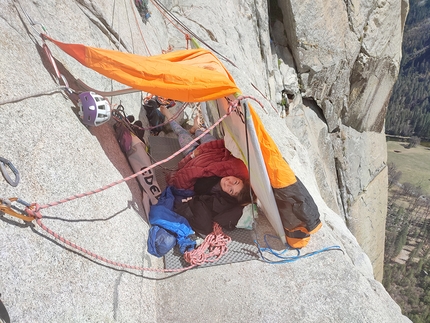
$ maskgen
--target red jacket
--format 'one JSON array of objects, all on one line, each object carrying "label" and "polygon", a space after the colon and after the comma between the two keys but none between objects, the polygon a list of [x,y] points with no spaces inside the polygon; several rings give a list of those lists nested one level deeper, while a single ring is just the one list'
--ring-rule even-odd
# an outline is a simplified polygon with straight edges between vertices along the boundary
[{"label": "red jacket", "polygon": [[193,190],[195,182],[199,178],[215,176],[221,177],[234,176],[245,179],[249,178],[248,171],[243,161],[233,156],[224,146],[224,140],[220,139],[199,145],[194,151],[195,156],[193,159],[191,154],[189,154],[180,161],[178,165],[178,171],[172,174],[168,180],[168,184],[181,189],[189,189]]}]

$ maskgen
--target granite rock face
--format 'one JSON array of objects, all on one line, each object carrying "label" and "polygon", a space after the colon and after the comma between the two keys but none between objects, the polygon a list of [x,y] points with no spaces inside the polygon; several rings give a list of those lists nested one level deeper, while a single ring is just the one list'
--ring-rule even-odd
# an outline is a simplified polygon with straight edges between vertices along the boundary
[{"label": "granite rock face", "polygon": [[[384,130],[384,122],[388,100],[399,70],[403,29],[408,9],[408,1],[384,1],[373,1],[278,1],[282,14],[282,21],[273,23],[274,28],[279,29],[284,25],[284,32],[276,32],[277,53],[281,56],[287,47],[292,54],[286,56],[285,62],[293,61],[296,72],[302,99],[294,104],[297,111],[292,111],[288,126],[308,147],[313,157],[319,187],[327,203],[350,223],[355,223],[350,228],[372,261],[377,279],[382,281],[386,203],[386,148]],[[306,131],[296,120],[305,117]],[[378,215],[378,225],[372,225],[370,219]],[[320,119],[309,117],[308,108]],[[367,229],[365,235],[360,226]],[[321,129],[316,136],[315,128]]]},{"label": "granite rock face", "polygon": [[[5,0],[0,3],[0,125],[2,142],[0,156],[9,159],[20,172],[22,182],[16,187],[9,186],[0,176],[0,198],[18,197],[29,203],[41,205],[42,223],[57,234],[102,257],[139,268],[125,269],[93,258],[54,238],[34,221],[29,224],[7,215],[0,216],[0,294],[13,322],[189,322],[190,318],[197,322],[282,322],[288,321],[309,322],[408,322],[381,284],[387,179],[383,122],[387,100],[398,71],[403,26],[407,9],[406,1],[278,1],[246,0],[225,2],[196,0],[136,1],[146,5],[150,16],[142,18],[133,2],[90,0],[59,1],[55,0]],[[142,204],[142,193],[136,181],[130,180],[96,194],[66,202],[62,199],[99,188],[133,174],[114,137],[113,121],[98,127],[85,127],[77,116],[76,97],[66,93],[46,54],[40,37],[41,23],[49,36],[61,41],[129,52],[145,56],[161,54],[165,51],[187,48],[186,34],[197,36],[201,45],[213,49],[231,73],[244,94],[253,96],[264,104],[265,110],[256,105],[256,110],[287,161],[311,193],[319,207],[324,225],[302,253],[338,244],[342,250],[323,253],[291,264],[273,265],[256,261],[197,269],[173,276],[157,272],[162,269],[162,262],[147,253],[146,241],[149,227]],[[125,87],[86,68],[48,42],[48,46],[59,70],[72,88],[79,90],[79,80],[100,91],[120,90]],[[113,105],[122,104],[130,115],[140,116],[141,93],[109,97]],[[295,93],[287,118],[280,118],[280,92],[284,87]],[[262,214],[257,223],[258,238],[273,232]],[[53,207],[48,204],[56,201],[65,202]]]}]

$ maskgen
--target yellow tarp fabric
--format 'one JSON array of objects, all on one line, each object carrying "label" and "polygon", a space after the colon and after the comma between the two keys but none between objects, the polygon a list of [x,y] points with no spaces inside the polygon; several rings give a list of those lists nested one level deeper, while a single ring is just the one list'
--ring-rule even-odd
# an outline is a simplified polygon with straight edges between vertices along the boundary
[{"label": "yellow tarp fabric", "polygon": [[250,104],[250,110],[256,133],[258,138],[263,157],[272,187],[275,188],[283,188],[295,183],[297,181],[294,173],[282,156],[277,146],[265,129],[260,119]]},{"label": "yellow tarp fabric", "polygon": [[69,44],[60,42],[45,35],[43,36],[52,42],[65,52],[77,60],[86,67],[90,68],[107,77],[115,80],[130,87],[157,95],[184,102],[198,102],[216,99],[221,97],[240,92],[232,77],[222,64],[210,51],[203,49],[180,50],[165,54],[147,57],[128,53],[91,47],[80,44]]}]

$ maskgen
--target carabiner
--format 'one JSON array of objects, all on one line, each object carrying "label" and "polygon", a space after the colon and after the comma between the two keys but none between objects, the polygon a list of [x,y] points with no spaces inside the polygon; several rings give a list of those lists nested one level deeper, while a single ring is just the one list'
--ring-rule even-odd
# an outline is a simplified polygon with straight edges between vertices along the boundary
[{"label": "carabiner", "polygon": [[24,211],[17,207],[12,205],[13,201],[31,209],[32,205],[20,199],[15,197],[16,198],[2,199],[0,197],[0,212],[6,213],[12,216],[18,217],[19,218],[25,221],[30,222],[34,220],[34,217],[29,216],[25,215],[25,211]]},{"label": "carabiner", "polygon": [[[11,186],[16,187],[18,184],[20,180],[20,176],[18,171],[13,165],[10,161],[4,158],[0,157],[0,169],[5,179]],[[8,166],[15,176],[15,180],[12,180],[12,179],[9,175],[8,171],[6,170],[6,166]]]}]

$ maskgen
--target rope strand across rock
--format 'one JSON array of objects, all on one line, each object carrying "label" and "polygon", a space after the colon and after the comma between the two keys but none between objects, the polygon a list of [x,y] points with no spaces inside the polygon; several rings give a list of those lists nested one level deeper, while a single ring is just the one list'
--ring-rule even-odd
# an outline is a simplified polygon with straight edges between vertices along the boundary
[{"label": "rope strand across rock", "polygon": [[[186,256],[191,265],[187,267],[178,269],[169,269],[165,270],[161,269],[147,268],[124,264],[109,260],[90,251],[66,239],[53,231],[43,224],[41,210],[87,196],[98,193],[134,178],[141,174],[170,160],[179,154],[210,131],[219,124],[235,110],[237,109],[240,101],[243,97],[239,97],[237,100],[230,102],[228,112],[186,146],[182,148],[170,156],[130,176],[111,183],[100,188],[83,193],[73,195],[65,199],[40,205],[37,203],[23,203],[26,207],[23,213],[27,215],[28,221],[35,219],[37,224],[46,232],[67,245],[89,256],[106,263],[124,268],[144,271],[165,272],[179,272],[187,270],[207,262],[214,262],[227,252],[227,245],[232,239],[225,235],[220,227],[215,224],[213,234],[209,235],[203,244],[195,253],[190,253]],[[7,212],[8,214],[22,218],[14,212]],[[209,248],[210,252],[206,253]]]}]

